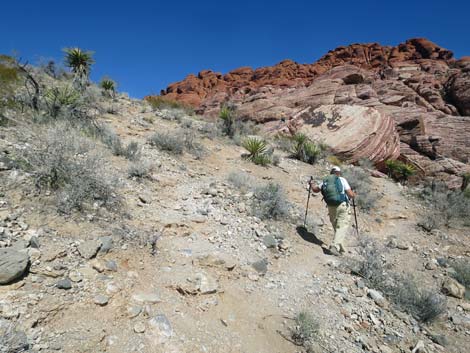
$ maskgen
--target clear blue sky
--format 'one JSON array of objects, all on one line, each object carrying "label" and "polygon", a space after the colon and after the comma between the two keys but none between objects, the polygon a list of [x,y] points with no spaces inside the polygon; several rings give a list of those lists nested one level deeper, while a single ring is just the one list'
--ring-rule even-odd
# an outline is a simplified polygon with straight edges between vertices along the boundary
[{"label": "clear blue sky", "polygon": [[25,59],[34,64],[41,57],[61,60],[63,47],[76,46],[95,51],[96,63],[92,72],[92,79],[96,81],[106,74],[118,81],[120,90],[136,97],[158,92],[172,82],[183,79],[187,74],[209,68],[224,73],[241,66],[257,67],[271,65],[287,58],[303,63],[311,63],[336,46],[360,42],[377,42],[389,45],[395,45],[413,37],[425,37],[453,51],[457,57],[470,55],[470,1],[401,0],[389,1],[372,0],[344,1],[285,0],[281,2],[248,0],[228,1],[219,0],[189,1],[183,0],[151,1],[135,0],[131,1],[85,0],[78,1],[14,0],[2,1],[0,27],[0,53],[11,54],[14,49]]}]

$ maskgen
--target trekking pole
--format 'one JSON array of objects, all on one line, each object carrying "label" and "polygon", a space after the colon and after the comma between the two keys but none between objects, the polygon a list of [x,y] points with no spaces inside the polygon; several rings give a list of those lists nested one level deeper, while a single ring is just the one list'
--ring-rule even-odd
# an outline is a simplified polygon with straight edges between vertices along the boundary
[{"label": "trekking pole", "polygon": [[306,228],[306,223],[308,211],[309,202],[311,191],[311,184],[313,180],[313,176],[311,176],[309,181],[309,185],[308,196],[307,201],[305,214],[304,221],[304,228]]},{"label": "trekking pole", "polygon": [[355,198],[352,199],[354,214],[355,222],[357,235],[359,236],[359,232],[358,225],[356,209]]}]

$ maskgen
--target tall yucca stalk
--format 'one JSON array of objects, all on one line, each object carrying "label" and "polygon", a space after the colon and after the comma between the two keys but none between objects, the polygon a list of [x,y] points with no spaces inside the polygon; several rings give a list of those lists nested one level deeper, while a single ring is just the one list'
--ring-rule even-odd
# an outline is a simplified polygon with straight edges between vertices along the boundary
[{"label": "tall yucca stalk", "polygon": [[74,82],[78,84],[79,88],[83,88],[88,82],[91,67],[94,62],[93,55],[94,53],[91,51],[85,51],[81,49],[76,47],[76,48],[64,48],[65,56],[65,63],[71,70],[74,74]]}]

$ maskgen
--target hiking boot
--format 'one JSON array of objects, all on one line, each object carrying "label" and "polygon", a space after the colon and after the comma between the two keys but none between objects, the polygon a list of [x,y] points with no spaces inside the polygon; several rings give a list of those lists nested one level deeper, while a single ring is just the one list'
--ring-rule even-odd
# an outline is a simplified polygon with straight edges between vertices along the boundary
[{"label": "hiking boot", "polygon": [[330,246],[328,250],[331,255],[338,256],[338,257],[342,255],[340,251],[334,246]]}]

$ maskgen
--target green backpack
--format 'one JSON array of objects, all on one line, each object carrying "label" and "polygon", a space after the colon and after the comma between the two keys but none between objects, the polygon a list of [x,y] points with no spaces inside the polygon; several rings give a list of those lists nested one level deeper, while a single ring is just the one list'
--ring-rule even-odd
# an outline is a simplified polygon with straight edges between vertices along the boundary
[{"label": "green backpack", "polygon": [[326,203],[330,206],[337,206],[344,202],[348,202],[348,199],[343,189],[344,189],[340,179],[337,175],[329,175],[324,178],[322,183],[321,192]]}]

